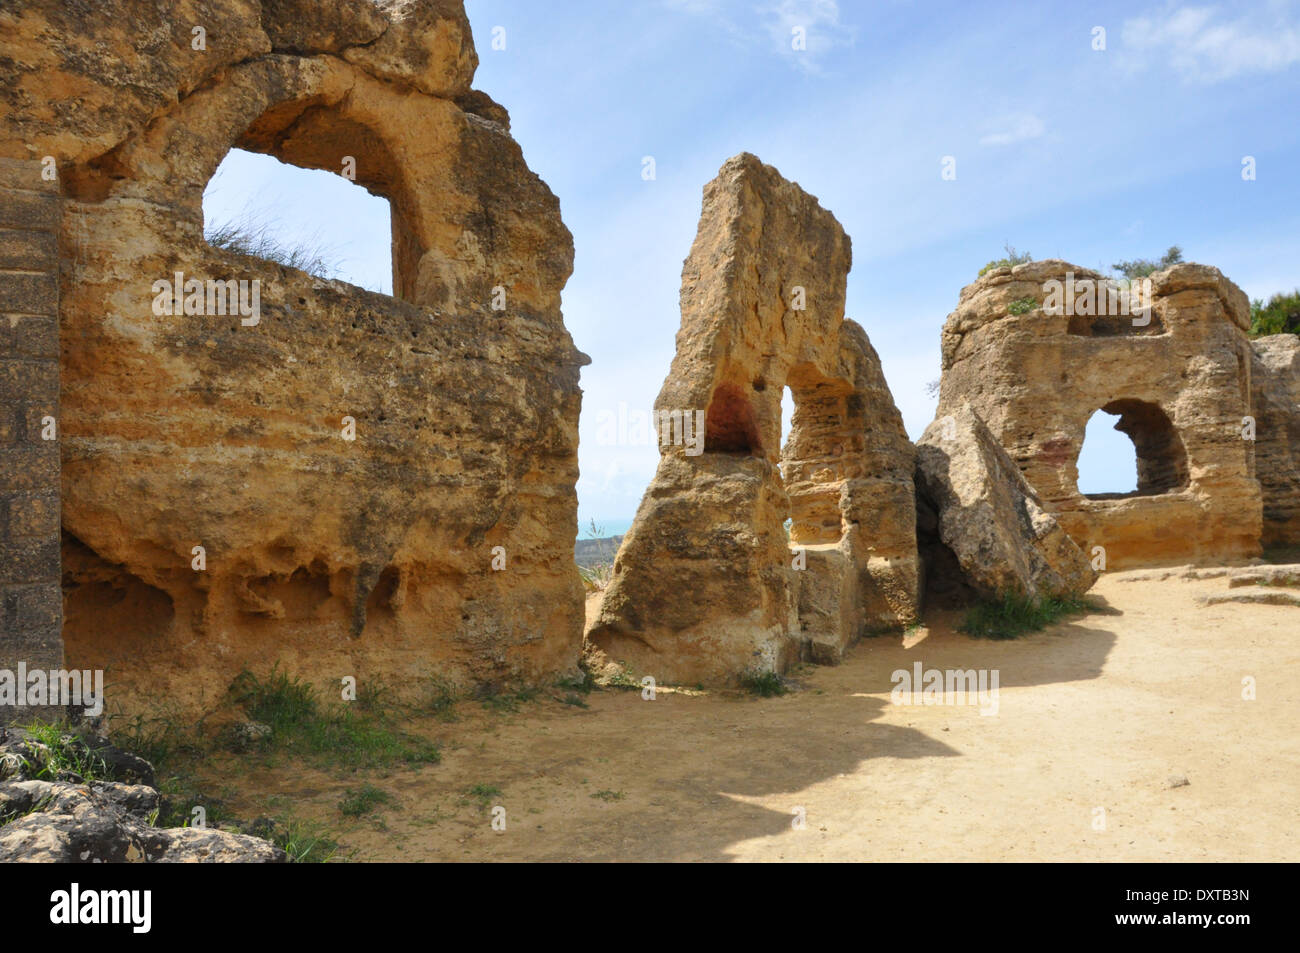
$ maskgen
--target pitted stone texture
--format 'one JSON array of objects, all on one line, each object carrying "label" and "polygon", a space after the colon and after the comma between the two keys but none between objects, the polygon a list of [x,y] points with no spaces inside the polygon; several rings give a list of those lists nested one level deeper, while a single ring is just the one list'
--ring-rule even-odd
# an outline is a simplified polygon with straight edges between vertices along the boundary
[{"label": "pitted stone texture", "polygon": [[[1193,264],[1177,265],[1150,276],[1150,323],[1133,324],[1133,316],[1051,315],[1042,310],[1050,281],[1097,280],[1099,275],[1057,259],[994,270],[965,288],[943,330],[943,374],[937,419],[950,414],[967,400],[1016,463],[1047,508],[1085,552],[1103,545],[1109,569],[1180,563],[1243,560],[1259,553],[1261,506],[1251,444],[1242,438],[1243,419],[1251,413],[1249,307],[1245,295],[1215,268]],[[1137,495],[1085,497],[1077,489],[1077,462],[1088,420],[1098,408],[1122,415],[1118,427],[1134,439],[1139,459]],[[1010,314],[1012,303],[1030,297],[1040,306],[1020,315]]]},{"label": "pitted stone texture", "polygon": [[966,582],[978,597],[991,600],[1007,596],[1035,599],[1080,594],[1092,586],[1096,577],[1087,557],[1041,504],[1013,461],[966,402],[953,413],[930,424],[917,445],[916,491],[937,516],[937,538],[956,558]]},{"label": "pitted stone texture", "polygon": [[[660,412],[703,410],[706,427],[703,456],[689,456],[684,445],[661,445],[661,464],[615,561],[614,577],[588,639],[612,658],[663,680],[724,682],[747,670],[779,671],[817,642],[835,646],[820,655],[834,655],[865,630],[898,627],[916,617],[919,581],[912,472],[914,453],[865,332],[844,316],[845,282],[851,259],[849,240],[837,221],[811,196],[750,154],[730,158],[705,190],[700,225],[683,273],[677,352],[655,406]],[[788,442],[781,448],[781,392],[788,385],[796,403]],[[795,569],[800,546],[837,549],[841,560],[819,555]],[[801,623],[799,590],[806,584],[809,615]],[[835,578],[804,584],[801,573],[826,573]],[[788,542],[782,525],[789,515],[794,520]],[[820,595],[835,592],[833,607]]]},{"label": "pitted stone texture", "polygon": [[0,827],[0,863],[284,863],[287,859],[285,852],[260,838],[214,829],[152,827],[149,819],[160,805],[159,793],[150,787],[101,781],[87,785],[33,780],[0,783],[0,816],[17,817]]},{"label": "pitted stone texture", "polygon": [[[114,746],[105,738],[91,734],[61,733],[57,743],[64,748],[64,758],[53,758],[51,748],[26,731],[0,728],[0,862],[110,863],[119,862],[284,862],[285,852],[258,838],[214,829],[154,827],[151,820],[162,805],[151,763]],[[88,782],[60,764],[92,765],[99,779]]]},{"label": "pitted stone texture", "polygon": [[[63,668],[63,652],[59,554],[60,542],[60,393],[58,308],[60,263],[58,245],[61,205],[56,181],[47,178],[44,162],[0,158],[0,670],[16,672],[20,665],[46,670]],[[0,725],[19,718],[58,717],[58,709],[44,705],[35,710],[0,703]]]},{"label": "pitted stone texture", "polygon": [[1276,334],[1253,340],[1252,383],[1256,423],[1255,464],[1263,498],[1263,545],[1267,546],[1300,546],[1300,334]]},{"label": "pitted stone texture", "polygon": [[[578,374],[586,362],[563,325],[559,295],[572,270],[573,244],[554,195],[527,166],[498,106],[469,87],[476,59],[462,4],[445,0],[308,3],[297,0],[76,4],[37,0],[0,13],[0,61],[23,64],[0,75],[0,155],[56,157],[63,203],[55,224],[65,256],[59,300],[64,630],[71,665],[107,669],[120,699],[166,697],[181,710],[211,703],[243,667],[263,671],[276,662],[321,684],[348,674],[407,686],[434,672],[461,681],[537,680],[575,671],[583,619],[582,590],[571,555],[576,526]],[[356,158],[356,183],[389,200],[393,218],[394,298],[211,247],[203,239],[202,191],[232,146],[267,153],[299,166],[339,173],[345,155]],[[261,320],[248,326],[235,314],[156,314],[154,282],[183,279],[260,282]],[[207,51],[190,48],[193,25],[205,26]],[[355,419],[356,440],[343,439],[344,417]],[[193,569],[195,546],[206,550],[206,569]],[[505,311],[491,309],[497,287],[505,293]]]}]

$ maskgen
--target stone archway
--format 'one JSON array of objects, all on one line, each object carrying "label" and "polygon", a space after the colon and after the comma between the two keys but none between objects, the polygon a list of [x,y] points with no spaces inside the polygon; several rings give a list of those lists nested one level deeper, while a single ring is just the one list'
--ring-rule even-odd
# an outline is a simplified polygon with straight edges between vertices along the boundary
[{"label": "stone archway", "polygon": [[[832,663],[865,631],[901,628],[917,616],[919,576],[915,531],[914,452],[864,330],[843,316],[850,243],[835,218],[806,193],[749,154],[731,158],[707,187],[698,234],[683,270],[682,321],[677,353],[655,406],[660,413],[705,408],[708,431],[703,454],[692,457],[679,447],[662,446],[659,467],[616,558],[612,578],[588,641],[638,674],[669,681],[726,683],[745,671],[781,671],[797,657]],[[788,384],[796,402],[790,438],[781,447],[781,394]],[[791,539],[785,537],[785,520],[793,519]]]}]

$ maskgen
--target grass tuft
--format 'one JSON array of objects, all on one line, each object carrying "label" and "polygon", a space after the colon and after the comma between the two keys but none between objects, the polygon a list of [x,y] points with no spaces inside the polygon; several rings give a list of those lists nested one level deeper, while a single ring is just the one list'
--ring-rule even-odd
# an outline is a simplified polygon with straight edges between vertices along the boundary
[{"label": "grass tuft", "polygon": [[741,674],[739,680],[741,688],[751,694],[762,697],[772,697],[784,695],[788,690],[782,678],[776,672],[751,670]]},{"label": "grass tuft", "polygon": [[327,279],[336,277],[341,269],[341,264],[332,248],[315,239],[295,242],[285,241],[275,231],[270,222],[248,211],[243,216],[205,229],[205,239],[212,247],[238,254],[256,257]]},{"label": "grass tuft", "polygon": [[330,863],[338,855],[341,845],[326,828],[313,822],[295,818],[289,818],[276,825],[271,839],[274,844],[285,851],[291,863]]},{"label": "grass tuft", "polygon": [[480,783],[471,786],[466,789],[466,795],[473,798],[477,799],[481,808],[486,808],[494,798],[500,796],[503,792],[498,786],[494,785]]},{"label": "grass tuft", "polygon": [[56,781],[74,776],[85,783],[110,779],[108,769],[102,757],[90,748],[78,731],[66,724],[41,722],[37,721],[23,726],[31,741],[42,746],[35,764],[28,759],[25,766],[29,777],[34,780]]},{"label": "grass tuft", "polygon": [[351,768],[383,767],[396,763],[439,763],[442,755],[437,744],[410,736],[390,725],[386,711],[339,703],[327,707],[322,704],[314,687],[298,678],[279,671],[278,665],[263,679],[245,669],[231,684],[232,697],[254,720],[271,726],[270,748]]},{"label": "grass tuft", "polygon": [[492,686],[484,686],[479,690],[481,705],[486,709],[497,712],[518,712],[521,704],[534,700],[539,694],[539,689],[528,687],[511,692],[503,692]]},{"label": "grass tuft", "polygon": [[358,788],[348,790],[339,803],[340,812],[347,817],[358,818],[373,813],[378,806],[391,803],[393,798],[389,793],[371,784],[367,783]]},{"label": "grass tuft", "polygon": [[979,270],[980,277],[992,270],[1003,267],[1012,267],[1032,261],[1032,256],[1028,253],[1018,253],[1014,247],[1008,243],[1004,244],[1005,257],[990,261]]},{"label": "grass tuft", "polygon": [[995,640],[1010,640],[1041,629],[1065,617],[1086,612],[1093,608],[1092,603],[1080,596],[1048,597],[1037,599],[1009,594],[997,600],[979,603],[968,611],[959,628],[973,637]]},{"label": "grass tuft", "polygon": [[448,680],[439,676],[429,678],[429,696],[425,704],[426,708],[437,716],[440,720],[449,722],[457,720],[456,704],[460,696],[453,684]]}]

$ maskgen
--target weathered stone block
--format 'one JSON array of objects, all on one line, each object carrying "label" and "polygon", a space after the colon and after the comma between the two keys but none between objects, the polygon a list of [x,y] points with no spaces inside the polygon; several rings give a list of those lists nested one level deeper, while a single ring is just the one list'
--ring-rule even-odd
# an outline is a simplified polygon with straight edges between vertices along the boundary
[{"label": "weathered stone block", "polygon": [[0,271],[0,312],[14,312],[22,314],[52,315],[57,312],[58,293],[57,276],[51,273],[32,274],[9,271]]},{"label": "weathered stone block", "polygon": [[0,228],[45,231],[55,230],[58,226],[60,210],[57,198],[50,194],[28,191],[21,189],[0,189]]},{"label": "weathered stone block", "polygon": [[54,231],[37,231],[0,228],[0,269],[37,270],[45,270],[51,262],[57,261],[57,239]]},{"label": "weathered stone block", "polygon": [[1088,559],[1057,521],[1046,511],[1014,463],[967,402],[945,417],[930,424],[917,445],[916,491],[937,517],[937,540],[956,556],[965,581],[978,596],[991,600],[1007,596],[1036,599],[1080,594],[1092,586],[1096,578]]}]

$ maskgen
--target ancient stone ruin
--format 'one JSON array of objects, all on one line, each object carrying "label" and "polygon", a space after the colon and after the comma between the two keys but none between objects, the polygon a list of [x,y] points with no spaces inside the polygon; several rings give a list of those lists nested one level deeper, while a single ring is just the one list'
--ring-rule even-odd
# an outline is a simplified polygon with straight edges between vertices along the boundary
[{"label": "ancient stone ruin", "polygon": [[[942,333],[943,372],[937,418],[959,413],[967,402],[1005,448],[1046,507],[1086,553],[1102,546],[1106,568],[1245,559],[1259,554],[1263,529],[1261,484],[1267,487],[1270,541],[1296,540],[1295,403],[1285,409],[1286,374],[1294,395],[1294,347],[1249,342],[1249,306],[1245,294],[1214,267],[1179,264],[1151,276],[1146,294],[1136,286],[1131,298],[1096,273],[1055,259],[995,269],[962,290],[958,307],[948,318]],[[1120,416],[1117,427],[1134,441],[1138,464],[1138,491],[1124,496],[1086,496],[1077,489],[1077,463],[1088,419],[1098,409]],[[1257,454],[1257,433],[1266,450]],[[1059,289],[1059,302],[1046,300]]]},{"label": "ancient stone ruin", "polygon": [[[470,87],[478,63],[462,4],[443,0],[105,2],[94,7],[39,0],[1,11],[0,284],[4,448],[3,667],[69,664],[108,670],[110,683],[188,703],[217,696],[242,667],[285,666],[356,678],[450,672],[475,681],[533,679],[575,669],[581,638],[583,599],[573,560],[579,369],[586,362],[561,322],[560,293],[571,271],[573,246],[554,195],[525,164],[503,108]],[[201,203],[205,184],[231,147],[269,154],[291,164],[344,174],[392,204],[393,298],[207,245]]]},{"label": "ancient stone ruin", "polygon": [[[69,2],[33,0],[0,13],[0,668],[103,668],[116,694],[197,709],[218,700],[239,670],[284,667],[324,678],[536,682],[575,672],[583,639],[583,599],[574,561],[580,354],[563,325],[559,295],[572,270],[573,244],[554,195],[525,164],[503,108],[472,86],[477,59],[463,6],[454,0],[214,0]],[[662,454],[587,640],[609,658],[661,681],[728,683],[746,672],[781,672],[798,659],[835,663],[857,638],[914,624],[927,597],[1063,596],[1088,589],[1097,569],[1193,562],[1237,563],[1300,538],[1300,337],[1249,340],[1246,296],[1214,267],[1177,264],[1129,292],[1060,260],[995,269],[965,288],[943,331],[943,375],[937,420],[913,446],[864,329],[844,316],[851,242],[830,211],[753,155],[740,154],[706,187],[699,230],[684,266],[677,351],[657,402]],[[351,178],[392,206],[393,297],[208,245],[201,196],[223,157],[236,147]],[[1120,498],[1081,495],[1075,467],[1088,419],[1098,408],[1115,414],[1138,450],[1138,492]],[[781,399],[788,386],[795,402],[791,434],[781,446]]]},{"label": "ancient stone ruin", "polygon": [[[706,189],[697,236],[684,266],[677,352],[655,406],[663,421],[704,419],[703,453],[661,431],[660,465],[616,558],[613,578],[587,639],[609,657],[662,681],[723,680],[748,670],[779,671],[801,656],[830,662],[863,633],[901,627],[918,617],[919,583],[912,476],[914,452],[865,331],[843,315],[851,243],[836,220],[808,194],[750,154],[730,159]],[[789,439],[781,446],[781,396],[788,384],[795,403]]]}]

